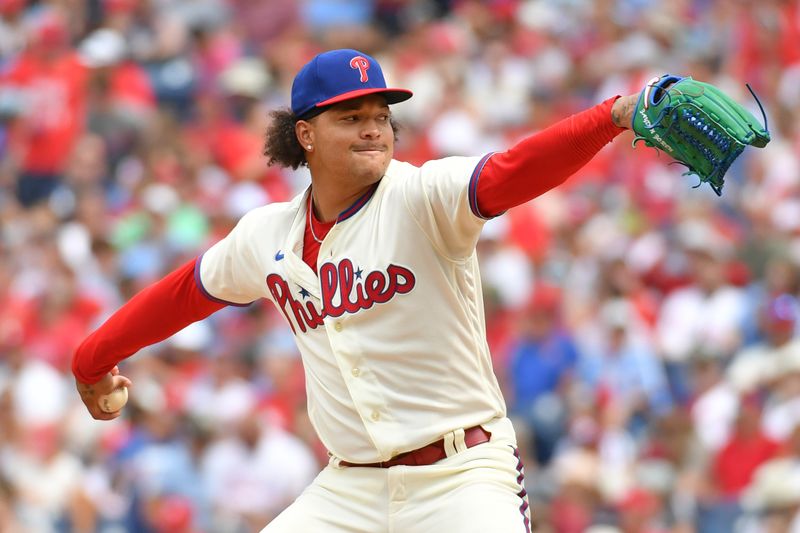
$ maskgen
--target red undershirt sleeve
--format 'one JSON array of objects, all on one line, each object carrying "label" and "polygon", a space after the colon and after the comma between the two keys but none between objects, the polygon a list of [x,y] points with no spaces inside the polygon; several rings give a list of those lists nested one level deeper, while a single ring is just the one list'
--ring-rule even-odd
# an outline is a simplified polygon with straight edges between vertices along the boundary
[{"label": "red undershirt sleeve", "polygon": [[530,200],[559,185],[592,159],[597,152],[624,130],[611,121],[611,109],[618,95],[580,113],[571,116],[539,132],[524,139],[505,152],[491,154],[473,176],[477,183],[472,183],[470,188],[476,192],[472,204],[475,213],[484,218],[489,218]]},{"label": "red undershirt sleeve", "polygon": [[89,384],[96,383],[118,363],[146,346],[162,341],[192,323],[200,320],[225,307],[225,303],[212,300],[203,293],[195,280],[195,271],[196,258],[140,292],[118,310],[104,323],[84,340],[75,352],[72,363],[72,371],[78,381]]}]

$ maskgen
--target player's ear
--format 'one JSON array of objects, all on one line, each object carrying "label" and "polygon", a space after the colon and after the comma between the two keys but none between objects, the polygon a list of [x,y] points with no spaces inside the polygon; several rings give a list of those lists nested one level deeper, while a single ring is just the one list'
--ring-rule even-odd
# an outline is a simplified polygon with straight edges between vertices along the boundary
[{"label": "player's ear", "polygon": [[300,145],[304,147],[313,146],[314,142],[314,138],[313,129],[312,125],[308,121],[302,120],[298,120],[295,125],[295,133],[297,138]]}]

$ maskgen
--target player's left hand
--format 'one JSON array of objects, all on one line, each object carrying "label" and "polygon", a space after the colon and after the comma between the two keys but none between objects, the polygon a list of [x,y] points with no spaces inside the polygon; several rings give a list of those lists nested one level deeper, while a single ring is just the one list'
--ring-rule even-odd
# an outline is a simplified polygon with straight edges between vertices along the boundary
[{"label": "player's left hand", "polygon": [[696,174],[701,182],[708,182],[716,194],[721,195],[725,173],[733,162],[744,150],[746,146],[764,147],[770,140],[764,113],[764,128],[749,111],[711,84],[700,82],[688,77],[665,75],[650,80],[640,94],[633,113],[632,128],[636,135],[634,142],[643,141],[648,146],[660,149],[688,168],[687,174]]},{"label": "player's left hand", "polygon": [[615,125],[622,128],[631,129],[633,120],[633,113],[636,107],[639,96],[639,94],[637,93],[631,95],[619,97],[612,106],[611,115],[612,120]]},{"label": "player's left hand", "polygon": [[102,395],[109,394],[114,390],[122,386],[129,387],[132,383],[130,379],[120,374],[119,368],[116,366],[99,381],[93,384],[87,384],[76,380],[76,387],[85,406],[93,418],[97,420],[111,420],[121,416],[121,409],[111,413],[105,412],[100,408],[99,400]]}]

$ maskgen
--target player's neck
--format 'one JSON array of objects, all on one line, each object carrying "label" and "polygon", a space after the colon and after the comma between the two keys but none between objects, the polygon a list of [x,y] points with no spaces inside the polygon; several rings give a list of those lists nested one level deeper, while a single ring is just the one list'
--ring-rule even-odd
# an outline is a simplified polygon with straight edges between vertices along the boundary
[{"label": "player's neck", "polygon": [[348,188],[344,187],[340,184],[328,185],[322,183],[312,182],[312,194],[314,214],[319,222],[330,222],[336,219],[340,213],[349,207],[371,187],[371,184],[360,186],[355,186]]}]

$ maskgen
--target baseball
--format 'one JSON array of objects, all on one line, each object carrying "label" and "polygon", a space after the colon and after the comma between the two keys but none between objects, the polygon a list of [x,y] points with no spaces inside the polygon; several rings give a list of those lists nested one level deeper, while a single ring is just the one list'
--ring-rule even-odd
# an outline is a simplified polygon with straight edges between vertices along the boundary
[{"label": "baseball", "polygon": [[123,407],[128,401],[128,392],[127,387],[120,387],[108,394],[100,396],[99,403],[101,410],[108,413],[112,413],[117,411]]}]

